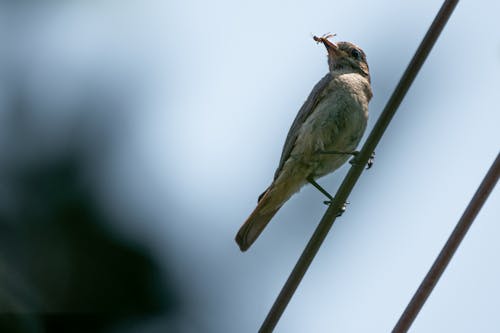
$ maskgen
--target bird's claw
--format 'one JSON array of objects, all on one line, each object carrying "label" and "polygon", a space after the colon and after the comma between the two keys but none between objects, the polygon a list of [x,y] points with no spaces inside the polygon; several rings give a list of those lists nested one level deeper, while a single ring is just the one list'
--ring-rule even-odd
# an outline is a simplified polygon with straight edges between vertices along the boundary
[{"label": "bird's claw", "polygon": [[[358,163],[358,161],[359,151],[355,151],[351,153],[354,157],[348,162],[352,165],[357,165]],[[367,162],[366,167],[367,170],[371,168],[373,166],[375,158],[375,152],[372,152],[371,156],[370,154],[370,157]]]},{"label": "bird's claw", "polygon": [[371,168],[373,166],[375,159],[375,151],[373,151],[368,160],[366,168],[367,170]]},{"label": "bird's claw", "polygon": [[[348,203],[349,205],[350,203],[348,201],[344,203],[343,203],[341,207],[339,213],[338,211],[337,217],[339,217],[346,211]],[[332,201],[330,200],[326,201],[324,201],[322,202],[326,205],[331,205],[332,203]]]},{"label": "bird's claw", "polygon": [[354,151],[350,154],[354,157],[348,162],[352,165],[353,165],[357,164],[357,160],[359,153],[359,151]]}]

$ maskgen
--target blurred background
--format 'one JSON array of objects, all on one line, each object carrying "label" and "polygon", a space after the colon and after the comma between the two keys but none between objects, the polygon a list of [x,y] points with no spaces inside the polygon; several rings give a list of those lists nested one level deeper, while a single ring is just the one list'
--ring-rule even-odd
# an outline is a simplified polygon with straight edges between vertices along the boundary
[{"label": "blurred background", "polygon": [[[254,207],[258,196],[271,181],[289,126],[314,84],[327,72],[326,51],[312,41],[312,34],[337,33],[336,40],[349,40],[361,46],[368,55],[374,94],[370,107],[370,130],[440,6],[442,1],[298,1],[282,2],[256,1],[2,1],[0,10],[0,332],[256,332],[325,210],[322,194],[309,186],[289,200],[249,252],[241,254],[232,238]],[[491,0],[480,2],[460,2],[376,151],[375,167],[364,173],[351,195],[348,209],[335,225],[276,328],[276,332],[386,332],[390,331],[439,251],[498,152],[500,140],[498,99],[500,66],[500,2]],[[494,191],[413,326],[411,332],[500,332],[500,268],[497,261],[500,250],[500,191]],[[349,167],[345,166],[319,182],[333,194]]]}]

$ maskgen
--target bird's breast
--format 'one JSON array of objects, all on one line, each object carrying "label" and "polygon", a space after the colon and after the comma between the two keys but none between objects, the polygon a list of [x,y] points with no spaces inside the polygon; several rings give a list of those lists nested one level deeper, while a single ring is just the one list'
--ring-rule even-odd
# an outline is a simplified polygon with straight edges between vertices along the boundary
[{"label": "bird's breast", "polygon": [[368,100],[356,85],[348,78],[341,83],[334,79],[324,93],[311,114],[306,120],[300,130],[292,155],[299,159],[305,164],[309,165],[314,176],[320,177],[335,170],[350,157],[346,154],[324,154],[329,151],[351,152],[356,148],[365,130],[368,116]]}]

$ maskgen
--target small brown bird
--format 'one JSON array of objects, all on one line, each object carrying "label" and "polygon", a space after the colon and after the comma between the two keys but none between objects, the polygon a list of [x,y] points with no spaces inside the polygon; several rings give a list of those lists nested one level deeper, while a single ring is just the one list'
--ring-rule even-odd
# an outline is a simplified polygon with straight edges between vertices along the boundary
[{"label": "small brown bird", "polygon": [[259,197],[257,206],[242,226],[236,236],[236,241],[243,252],[250,247],[282,205],[305,184],[310,183],[332,199],[314,180],[334,171],[347,161],[362,137],[366,127],[368,116],[368,104],[372,96],[369,71],[365,53],[357,46],[349,42],[332,43],[328,40],[332,35],[320,37],[313,36],[315,41],[323,43],[327,50],[329,71],[315,86],[298,113],[290,129],[286,139],[279,164],[272,183]]}]

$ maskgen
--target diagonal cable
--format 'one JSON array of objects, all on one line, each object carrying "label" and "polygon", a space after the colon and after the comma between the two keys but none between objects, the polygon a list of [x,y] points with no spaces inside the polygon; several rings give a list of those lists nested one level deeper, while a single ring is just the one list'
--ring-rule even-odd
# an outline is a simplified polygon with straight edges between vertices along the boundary
[{"label": "diagonal cable", "polygon": [[356,159],[335,195],[335,199],[327,210],[287,280],[264,321],[259,332],[271,332],[275,327],[294,293],[306,272],[335,220],[337,215],[359,178],[367,162],[381,138],[424,62],[459,0],[446,0],[439,11],[427,32],[384,109]]},{"label": "diagonal cable", "polygon": [[402,333],[407,332],[413,322],[445,270],[480,210],[495,186],[500,176],[500,153],[496,158],[467,207],[452,233],[438,256],[398,321],[392,332],[395,333]]}]

